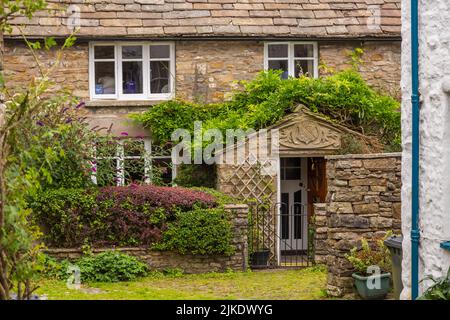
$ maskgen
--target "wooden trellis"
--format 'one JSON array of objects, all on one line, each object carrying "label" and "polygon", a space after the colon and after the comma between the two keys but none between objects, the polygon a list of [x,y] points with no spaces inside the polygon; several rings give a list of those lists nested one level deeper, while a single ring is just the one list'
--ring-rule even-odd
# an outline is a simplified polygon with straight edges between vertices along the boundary
[{"label": "wooden trellis", "polygon": [[232,194],[249,204],[251,213],[250,220],[250,230],[249,234],[250,242],[256,234],[259,248],[264,247],[270,249],[269,260],[271,265],[277,265],[277,242],[275,238],[275,234],[276,223],[273,209],[276,201],[276,174],[269,174],[267,168],[274,165],[274,160],[270,159],[256,161],[248,157],[242,164],[236,165],[231,176],[227,179],[226,183],[232,186]]}]

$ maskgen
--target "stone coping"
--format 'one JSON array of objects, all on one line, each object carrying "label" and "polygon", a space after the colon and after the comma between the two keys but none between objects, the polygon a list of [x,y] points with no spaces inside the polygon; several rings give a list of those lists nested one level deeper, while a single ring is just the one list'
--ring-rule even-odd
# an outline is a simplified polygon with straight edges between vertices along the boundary
[{"label": "stone coping", "polygon": [[[91,248],[91,251],[95,253],[99,253],[103,252],[116,250],[117,251],[127,251],[127,252],[148,250],[151,248],[143,246],[142,246],[140,247],[107,247],[95,248]],[[48,248],[43,251],[49,253],[79,253],[83,250],[80,248]]]},{"label": "stone coping", "polygon": [[396,152],[394,153],[385,153],[365,154],[358,154],[338,155],[333,155],[325,156],[325,159],[329,160],[340,159],[366,159],[387,158],[397,157],[396,158],[403,156],[401,152]]}]

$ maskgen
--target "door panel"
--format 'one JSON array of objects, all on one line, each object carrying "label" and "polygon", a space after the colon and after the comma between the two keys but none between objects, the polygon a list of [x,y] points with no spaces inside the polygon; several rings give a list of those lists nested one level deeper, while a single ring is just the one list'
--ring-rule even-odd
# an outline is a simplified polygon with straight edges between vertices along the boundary
[{"label": "door panel", "polygon": [[323,158],[317,157],[315,158],[308,158],[308,168],[307,173],[308,179],[308,218],[310,218],[313,213],[313,203],[321,203],[325,202],[327,193],[326,168],[326,160]]},{"label": "door panel", "polygon": [[281,252],[292,251],[307,250],[307,222],[306,215],[307,211],[306,207],[307,193],[307,158],[281,158],[281,164],[280,169],[282,178],[280,182],[281,190],[281,207],[280,212],[281,216],[280,221],[280,248]]}]

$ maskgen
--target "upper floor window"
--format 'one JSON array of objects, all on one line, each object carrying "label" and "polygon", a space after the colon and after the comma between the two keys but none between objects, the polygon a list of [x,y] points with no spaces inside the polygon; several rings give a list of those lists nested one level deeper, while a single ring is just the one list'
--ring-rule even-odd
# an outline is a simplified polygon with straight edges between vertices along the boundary
[{"label": "upper floor window", "polygon": [[302,75],[313,77],[318,77],[318,54],[317,43],[313,42],[274,42],[265,44],[265,70],[282,70],[282,79],[287,79],[289,76],[294,77],[299,77]]},{"label": "upper floor window", "polygon": [[152,42],[130,43],[124,42],[118,43],[116,42],[104,43],[95,42],[90,44],[90,61],[89,65],[90,81],[90,95],[92,99],[117,99],[124,100],[169,99],[173,96],[174,90],[174,73],[175,69],[174,44],[165,42]]}]

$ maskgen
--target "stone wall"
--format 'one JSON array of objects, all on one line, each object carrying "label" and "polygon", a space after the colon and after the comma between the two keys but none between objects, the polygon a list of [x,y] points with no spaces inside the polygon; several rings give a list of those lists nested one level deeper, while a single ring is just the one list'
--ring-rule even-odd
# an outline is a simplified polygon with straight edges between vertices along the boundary
[{"label": "stone wall", "polygon": [[[248,205],[228,205],[224,208],[232,213],[232,218],[234,237],[232,244],[236,249],[235,254],[230,256],[216,255],[192,255],[190,254],[182,255],[175,252],[159,251],[154,251],[144,247],[124,248],[115,248],[119,251],[139,258],[147,264],[151,270],[163,270],[169,268],[180,268],[186,273],[224,272],[228,270],[239,271],[246,271],[248,266],[248,247],[247,238],[248,216]],[[78,249],[73,249],[51,248],[46,251],[47,254],[59,259],[75,259],[82,256],[82,250]],[[96,254],[112,249],[110,248],[98,248],[92,251]]]},{"label": "stone wall", "polygon": [[361,48],[365,51],[362,57],[362,63],[359,69],[363,77],[371,86],[384,93],[387,93],[397,98],[401,97],[400,86],[401,70],[399,64],[401,57],[401,45],[397,42],[386,42],[382,44],[374,41],[368,41],[362,43],[348,42],[324,44],[320,45],[320,55],[321,63],[338,71],[351,67],[349,58],[349,54],[356,48]]},{"label": "stone wall", "polygon": [[[218,102],[228,98],[230,91],[237,88],[234,81],[253,79],[264,67],[264,42],[251,40],[241,41],[176,41],[175,49],[176,55],[176,94],[179,98],[191,100],[199,100],[209,102]],[[339,70],[349,67],[349,54],[357,47],[362,47],[365,51],[363,58],[364,62],[361,68],[362,76],[374,86],[382,90],[395,93],[399,93],[400,71],[400,43],[395,41],[375,42],[324,42],[319,42],[319,57],[321,62]],[[61,85],[73,90],[74,95],[85,101],[89,101],[89,71],[88,46],[87,42],[80,42],[72,48],[65,50],[61,64],[54,74],[54,79]],[[38,76],[38,69],[31,53],[21,42],[8,40],[5,43],[5,75],[9,87],[22,87],[28,83],[32,76]],[[39,52],[38,56],[44,66],[49,66],[55,62],[55,50]],[[118,106],[111,103],[109,109],[113,112]]]},{"label": "stone wall", "polygon": [[327,179],[328,191],[326,204],[315,204],[316,214],[316,261],[325,263],[328,268],[327,292],[333,296],[344,296],[353,293],[352,267],[345,257],[351,248],[360,245],[361,237],[370,239],[383,237],[387,231],[392,230],[396,233],[400,233],[401,227],[401,154],[397,153],[383,154],[327,156]]},{"label": "stone wall", "polygon": [[176,85],[177,97],[188,100],[207,101],[217,102],[229,98],[232,90],[237,88],[237,84],[234,81],[253,79],[259,71],[263,70],[263,61],[264,47],[263,42],[251,41],[229,41],[225,42],[217,41],[181,41],[176,43]]}]

